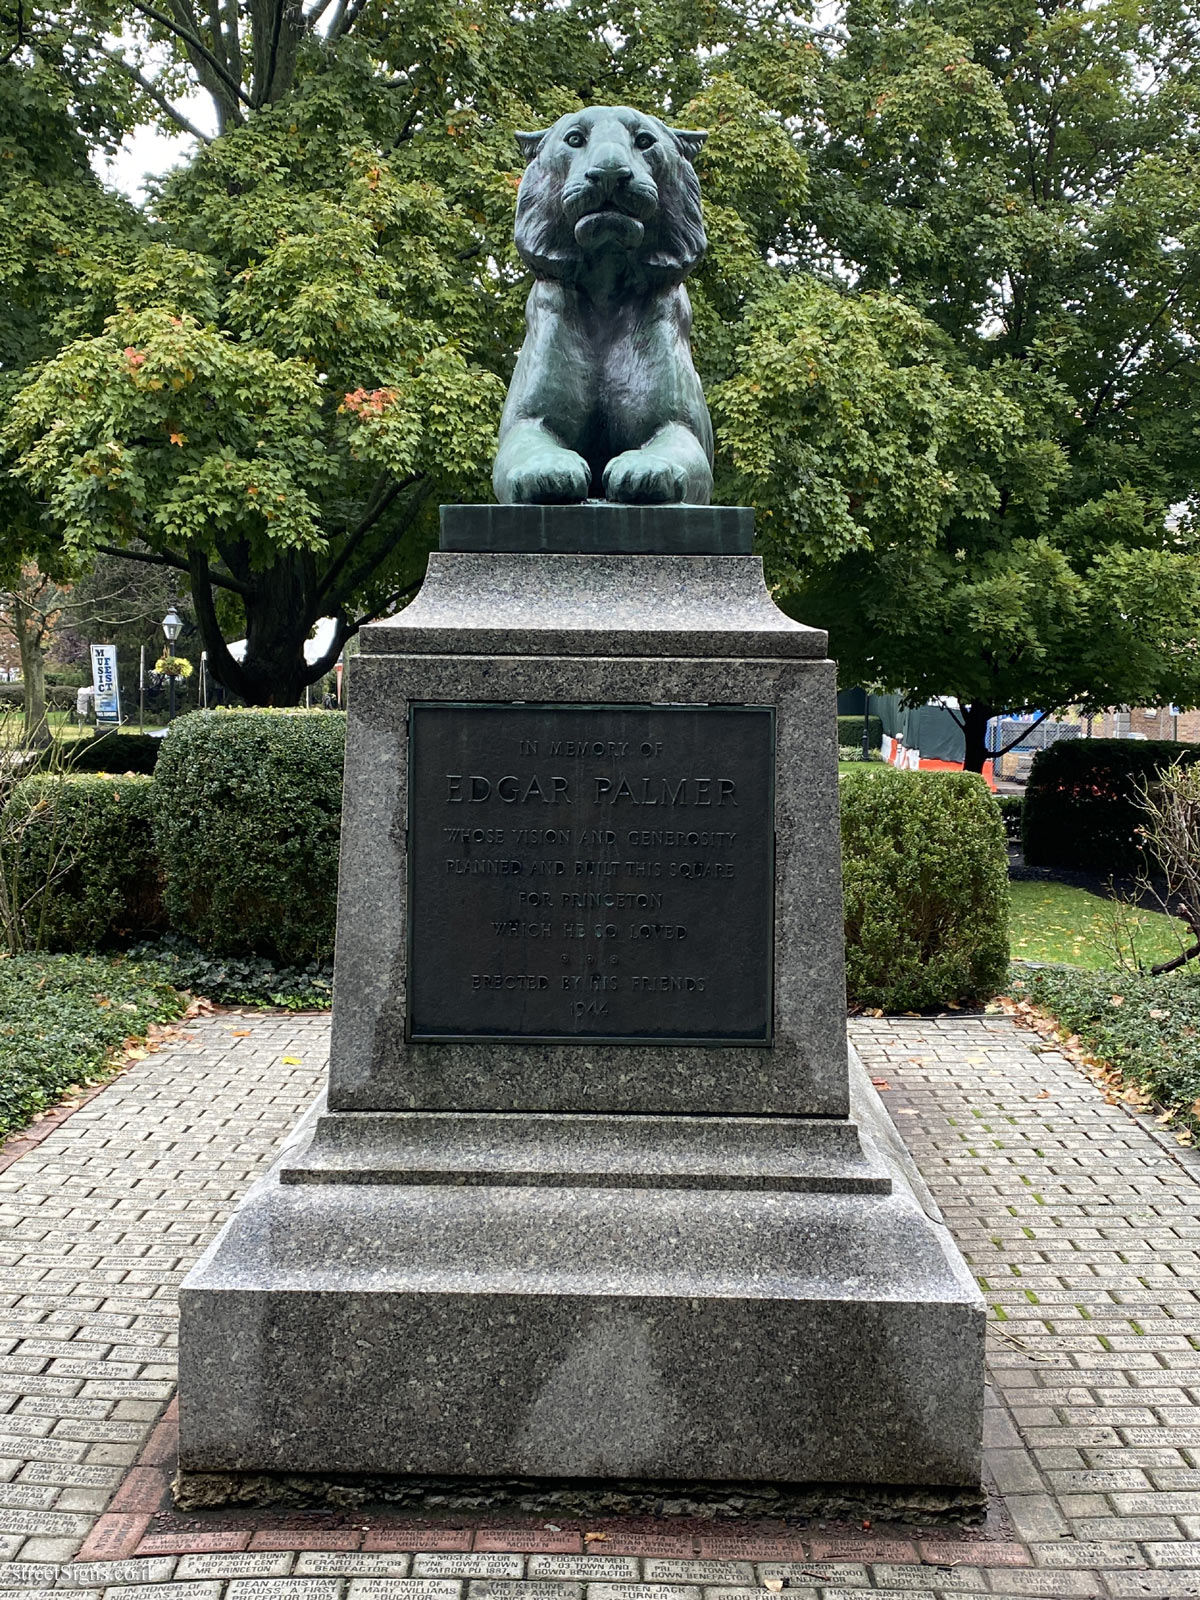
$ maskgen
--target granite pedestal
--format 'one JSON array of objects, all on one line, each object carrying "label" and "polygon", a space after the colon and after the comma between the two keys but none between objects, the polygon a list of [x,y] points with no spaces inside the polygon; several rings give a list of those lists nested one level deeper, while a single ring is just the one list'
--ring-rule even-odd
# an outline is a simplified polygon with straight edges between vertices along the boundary
[{"label": "granite pedestal", "polygon": [[[980,1477],[984,1313],[975,1285],[846,1043],[836,781],[835,682],[824,635],[785,618],[769,599],[758,558],[726,551],[746,536],[745,514],[720,509],[528,508],[533,550],[468,548],[492,523],[498,544],[518,543],[521,508],[446,508],[444,545],[410,608],[365,630],[351,685],[329,1093],[188,1278],[181,1293],[181,1475],[283,1473],[729,1481],[977,1489]],[[677,553],[597,551],[610,510],[613,540]]]}]

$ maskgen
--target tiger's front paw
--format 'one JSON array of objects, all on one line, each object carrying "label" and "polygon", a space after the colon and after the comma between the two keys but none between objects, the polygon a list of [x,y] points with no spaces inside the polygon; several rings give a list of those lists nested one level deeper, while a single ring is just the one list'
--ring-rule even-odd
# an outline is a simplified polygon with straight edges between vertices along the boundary
[{"label": "tiger's front paw", "polygon": [[687,486],[687,474],[684,467],[667,455],[655,453],[644,449],[626,451],[609,462],[604,474],[604,486],[607,499],[612,502],[632,504],[673,504],[683,501]]},{"label": "tiger's front paw", "polygon": [[510,471],[507,485],[509,502],[516,504],[553,504],[581,502],[587,498],[590,486],[590,469],[586,461],[574,452],[558,448],[547,448],[533,452]]}]

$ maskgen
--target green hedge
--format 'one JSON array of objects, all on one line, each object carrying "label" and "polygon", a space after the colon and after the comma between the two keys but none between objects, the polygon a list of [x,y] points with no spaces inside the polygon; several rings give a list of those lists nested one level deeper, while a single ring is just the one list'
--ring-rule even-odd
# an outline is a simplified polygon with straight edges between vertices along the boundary
[{"label": "green hedge", "polygon": [[18,784],[1,817],[6,887],[14,903],[19,903],[27,944],[44,949],[93,949],[114,940],[143,935],[164,925],[160,877],[153,836],[152,780],[145,776],[119,776],[44,774],[30,777]]},{"label": "green hedge", "polygon": [[148,735],[113,731],[99,733],[90,738],[83,738],[62,746],[59,758],[71,772],[139,773],[150,774],[154,772],[164,739]]},{"label": "green hedge", "polygon": [[1024,800],[1022,795],[997,794],[995,798],[1008,839],[1013,842],[1020,842],[1022,835]]},{"label": "green hedge", "polygon": [[846,773],[840,780],[848,996],[852,1004],[898,1011],[927,1009],[988,999],[1004,984],[1008,960],[1008,906],[1007,853],[1001,816],[982,779],[972,774],[889,772]]},{"label": "green hedge", "polygon": [[1176,761],[1192,762],[1200,758],[1200,745],[1163,741],[1117,740],[1058,741],[1035,755],[1026,790],[1023,817],[1023,846],[1027,865],[1078,869],[1107,874],[1137,872],[1148,865],[1138,831],[1143,819],[1137,803],[1138,786]]},{"label": "green hedge", "polygon": [[[57,685],[46,683],[46,703],[49,710],[73,710],[76,704],[77,687],[70,685]],[[0,682],[0,713],[22,710],[24,702],[24,685],[20,682]]]},{"label": "green hedge", "polygon": [[329,958],[333,949],[345,720],[343,712],[222,710],[196,712],[174,723],[166,736],[154,777],[155,833],[165,878],[164,898],[172,926],[206,948],[230,955],[257,954],[296,964]]},{"label": "green hedge", "polygon": [[[861,749],[864,716],[840,715],[837,718],[839,747],[855,746]],[[882,722],[878,716],[872,715],[867,718],[869,749],[880,750],[882,745]]]}]

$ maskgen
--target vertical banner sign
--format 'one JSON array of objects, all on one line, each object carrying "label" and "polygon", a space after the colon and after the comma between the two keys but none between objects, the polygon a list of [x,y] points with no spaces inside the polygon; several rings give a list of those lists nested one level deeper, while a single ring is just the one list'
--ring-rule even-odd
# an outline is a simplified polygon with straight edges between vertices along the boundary
[{"label": "vertical banner sign", "polygon": [[100,645],[92,644],[91,651],[96,719],[98,724],[106,723],[119,724],[121,719],[116,647],[112,645]]}]

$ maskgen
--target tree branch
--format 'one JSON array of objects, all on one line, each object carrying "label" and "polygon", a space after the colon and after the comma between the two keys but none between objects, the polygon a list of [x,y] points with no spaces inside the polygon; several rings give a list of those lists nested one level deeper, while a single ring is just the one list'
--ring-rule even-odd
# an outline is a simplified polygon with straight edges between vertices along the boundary
[{"label": "tree branch", "polygon": [[402,481],[397,480],[369,501],[362,517],[355,529],[348,535],[341,549],[330,565],[316,590],[318,604],[329,596],[369,531],[374,527],[400,494],[421,480],[415,476]]},{"label": "tree branch", "polygon": [[117,52],[101,45],[101,53],[132,78],[149,98],[183,131],[205,144],[212,143],[211,136],[205,133],[174,107],[161,91],[135,67]]},{"label": "tree branch", "polygon": [[219,8],[219,0],[208,0],[208,22],[213,41],[214,52],[218,57],[226,71],[230,72],[230,66],[224,33],[221,23]]},{"label": "tree branch", "polygon": [[194,610],[208,656],[209,666],[215,677],[227,688],[245,697],[246,678],[242,666],[231,654],[219,626],[211,591],[214,575],[210,573],[207,558],[201,550],[192,552],[188,568]]},{"label": "tree branch", "polygon": [[1028,727],[1023,729],[1013,740],[1002,749],[993,753],[993,759],[998,759],[1022,743],[1026,736],[1053,714],[1050,710],[1040,714]]},{"label": "tree branch", "polygon": [[233,78],[217,57],[195,33],[190,32],[165,14],[139,0],[132,0],[133,8],[141,14],[165,27],[205,61],[230,92],[248,108],[253,109],[253,102],[238,83]]},{"label": "tree branch", "polygon": [[[98,544],[96,548],[99,553],[165,567],[190,574],[192,570],[189,560],[183,556],[172,552],[160,554]],[[245,597],[252,593],[251,589],[230,575],[209,570],[207,574],[207,581]]]},{"label": "tree branch", "polygon": [[353,625],[353,631],[357,632],[362,626],[387,614],[388,608],[397,604],[400,600],[413,595],[419,590],[423,582],[423,578],[418,578],[411,583],[390,593],[383,601],[377,612],[362,615]]},{"label": "tree branch", "polygon": [[351,0],[348,5],[345,0],[339,0],[338,9],[333,23],[330,28],[329,36],[331,40],[345,35],[349,33],[370,0]]},{"label": "tree branch", "polygon": [[1181,967],[1191,960],[1200,957],[1200,943],[1197,943],[1181,954],[1167,961],[1152,966],[1150,970],[1153,976],[1161,975],[1177,969]]}]

